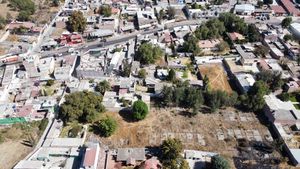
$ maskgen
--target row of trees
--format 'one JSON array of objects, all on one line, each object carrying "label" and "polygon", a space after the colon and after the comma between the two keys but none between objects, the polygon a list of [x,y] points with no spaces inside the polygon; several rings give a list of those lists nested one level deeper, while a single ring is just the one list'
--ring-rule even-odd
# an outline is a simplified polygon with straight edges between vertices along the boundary
[{"label": "row of trees", "polygon": [[275,91],[283,87],[284,82],[281,78],[281,73],[268,71],[262,71],[255,76],[257,80],[247,93],[239,96],[238,94],[234,92],[230,94],[224,91],[218,90],[209,90],[209,78],[204,78],[204,87],[201,89],[191,87],[185,83],[177,85],[170,87],[165,86],[162,91],[162,102],[159,103],[165,106],[173,106],[187,108],[192,109],[192,114],[196,114],[199,110],[202,105],[206,105],[210,108],[212,112],[222,107],[231,106],[239,106],[242,108],[252,111],[256,111],[262,109],[265,104],[263,96],[267,94],[271,91]]},{"label": "row of trees", "polygon": [[195,36],[199,39],[210,39],[219,38],[224,35],[225,32],[237,32],[242,34],[246,36],[250,42],[253,42],[258,40],[260,35],[258,31],[256,30],[255,25],[251,24],[247,25],[244,21],[244,20],[232,13],[224,13],[220,14],[219,18],[213,19],[210,20],[198,27],[195,32]]},{"label": "row of trees", "polygon": [[165,86],[162,91],[162,102],[163,106],[175,106],[192,109],[192,113],[193,115],[197,114],[201,106],[204,104],[209,107],[210,107],[211,111],[215,111],[215,110],[224,106],[234,106],[238,101],[238,97],[237,93],[234,92],[230,94],[224,91],[218,90],[215,91],[203,90],[197,88],[191,87],[187,85],[182,85],[184,86],[175,86],[169,87]]}]

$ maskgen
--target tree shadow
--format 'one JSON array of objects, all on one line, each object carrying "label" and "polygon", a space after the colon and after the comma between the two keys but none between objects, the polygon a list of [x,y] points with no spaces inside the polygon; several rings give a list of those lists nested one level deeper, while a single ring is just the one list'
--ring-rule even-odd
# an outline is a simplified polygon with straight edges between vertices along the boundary
[{"label": "tree shadow", "polygon": [[32,143],[30,141],[26,140],[22,140],[21,144],[22,144],[28,147],[33,147]]},{"label": "tree shadow", "polygon": [[90,127],[90,132],[94,132],[92,133],[101,137],[105,137],[103,132],[101,131],[97,125],[98,124],[92,124]]},{"label": "tree shadow", "polygon": [[209,114],[214,113],[210,107],[202,106],[200,110],[201,113],[205,114]]},{"label": "tree shadow", "polygon": [[132,113],[132,112],[131,108],[124,108],[119,111],[119,115],[121,116],[123,120],[127,122],[132,122],[130,123],[135,122],[137,121],[133,118]]}]

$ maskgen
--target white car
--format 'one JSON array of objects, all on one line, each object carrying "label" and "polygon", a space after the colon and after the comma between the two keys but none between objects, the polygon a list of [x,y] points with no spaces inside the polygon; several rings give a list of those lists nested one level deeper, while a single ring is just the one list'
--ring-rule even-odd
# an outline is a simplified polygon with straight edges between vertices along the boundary
[{"label": "white car", "polygon": [[74,52],[75,49],[73,48],[69,48],[68,51],[70,53]]}]

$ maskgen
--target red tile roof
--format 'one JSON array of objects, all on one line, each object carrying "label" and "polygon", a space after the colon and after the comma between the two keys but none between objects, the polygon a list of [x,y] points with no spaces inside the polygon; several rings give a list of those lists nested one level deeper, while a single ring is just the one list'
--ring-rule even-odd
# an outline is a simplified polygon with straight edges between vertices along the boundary
[{"label": "red tile roof", "polygon": [[113,15],[114,14],[116,14],[120,11],[118,10],[120,9],[112,7],[111,11]]},{"label": "red tile roof", "polygon": [[92,147],[94,148],[87,148],[85,153],[83,165],[85,167],[89,166],[93,166],[95,164],[97,159],[96,160],[96,155],[97,151],[96,147]]},{"label": "red tile roof", "polygon": [[228,33],[229,38],[233,41],[237,40],[241,40],[245,39],[244,36],[236,32],[231,32],[233,33]]},{"label": "red tile roof", "polygon": [[32,113],[33,109],[33,105],[27,105],[17,108],[17,116],[20,117],[26,117],[30,115]]},{"label": "red tile roof", "polygon": [[287,13],[286,12],[282,6],[276,5],[272,5],[271,8],[275,13],[283,14]]},{"label": "red tile roof", "polygon": [[300,14],[300,12],[290,0],[281,0],[282,3],[284,7],[288,12],[288,13],[293,15],[295,16],[299,16]]},{"label": "red tile roof", "polygon": [[13,22],[9,24],[8,28],[9,30],[13,30],[13,29],[21,27],[21,26],[26,28],[29,29],[30,29],[35,26],[35,24],[30,22]]},{"label": "red tile roof", "polygon": [[161,168],[161,164],[160,163],[157,159],[153,158],[149,159],[143,162],[141,166],[141,168],[146,169],[159,169]]}]

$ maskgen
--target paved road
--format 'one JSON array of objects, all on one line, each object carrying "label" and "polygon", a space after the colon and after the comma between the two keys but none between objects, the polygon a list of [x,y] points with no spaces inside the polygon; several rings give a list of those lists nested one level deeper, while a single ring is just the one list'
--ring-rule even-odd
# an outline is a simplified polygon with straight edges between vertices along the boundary
[{"label": "paved road", "polygon": [[[97,40],[98,41],[89,42],[83,45],[77,46],[79,47],[73,47],[77,50],[82,50],[87,51],[91,49],[109,46],[115,44],[126,42],[129,40],[134,38],[139,34],[143,35],[150,34],[163,30],[163,28],[156,28],[146,31],[137,31],[133,33],[126,35],[114,37],[109,39],[105,42],[101,42]],[[185,21],[174,23],[167,25],[166,26],[167,29],[173,29],[174,27],[178,27],[188,25],[196,25],[201,23],[203,21],[197,20],[187,20],[189,21]],[[63,53],[61,54],[65,55],[68,53],[68,49],[71,47],[64,47],[62,48],[57,49],[50,51],[46,51],[41,53],[42,58],[49,57],[54,56],[52,55]]]}]

